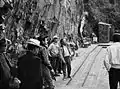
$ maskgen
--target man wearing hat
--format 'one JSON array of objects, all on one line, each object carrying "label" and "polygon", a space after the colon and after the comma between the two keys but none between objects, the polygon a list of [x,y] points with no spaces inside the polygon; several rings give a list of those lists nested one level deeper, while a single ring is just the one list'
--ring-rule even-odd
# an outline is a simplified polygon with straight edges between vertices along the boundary
[{"label": "man wearing hat", "polygon": [[47,45],[46,38],[48,37],[38,37],[39,42],[40,40],[40,46],[41,44],[40,50],[38,55],[42,60],[42,68],[43,78],[45,82],[44,84],[46,88],[44,89],[48,88],[46,89],[54,89],[55,85],[54,87],[53,79],[56,80],[54,76],[51,75],[52,73],[54,75],[54,71],[51,65],[48,55]]},{"label": "man wearing hat", "polygon": [[55,72],[55,76],[60,76],[58,73],[59,61],[58,63],[59,59],[59,50],[60,48],[58,44],[58,36],[55,35],[53,38],[53,40],[51,44],[50,44],[48,48],[49,54],[49,55],[51,58],[51,63],[53,68]]},{"label": "man wearing hat", "polygon": [[106,57],[104,61],[104,64],[108,72],[109,76],[109,81],[110,89],[117,89],[118,83],[119,82],[120,84],[120,33],[114,33],[113,38],[114,43],[110,46],[108,47],[107,48],[107,53]]},{"label": "man wearing hat", "polygon": [[41,42],[35,39],[31,39],[27,42],[28,44],[27,46],[28,50],[25,55],[24,55],[18,59],[18,78],[20,79],[21,83],[20,89],[42,89],[42,84],[43,86],[42,81],[42,74],[41,69],[42,71],[41,63],[41,59],[37,56],[39,51],[40,43]]}]

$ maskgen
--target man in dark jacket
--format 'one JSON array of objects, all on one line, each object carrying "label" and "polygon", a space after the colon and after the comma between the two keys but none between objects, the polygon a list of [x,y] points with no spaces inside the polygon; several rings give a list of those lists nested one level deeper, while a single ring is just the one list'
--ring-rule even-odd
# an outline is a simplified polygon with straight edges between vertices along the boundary
[{"label": "man in dark jacket", "polygon": [[7,59],[5,54],[6,48],[6,40],[5,39],[1,39],[0,42],[0,89],[8,89],[9,87],[9,81],[11,77],[10,67],[11,67],[9,60]]},{"label": "man in dark jacket", "polygon": [[18,59],[18,77],[21,81],[21,84],[20,89],[42,89],[42,84],[43,86],[42,81],[42,71],[41,73],[42,68],[40,58],[36,55],[38,55],[39,49],[40,41],[39,41],[35,39],[31,39],[27,42],[28,44],[28,50],[25,55],[24,55]]},{"label": "man in dark jacket", "polygon": [[[54,89],[55,86],[54,86],[52,77],[54,76],[51,76],[51,73],[54,74],[54,71],[49,60],[47,46],[46,45],[47,43],[45,41],[46,36],[45,38],[39,37],[38,39],[40,42],[40,46],[41,44],[40,50],[38,56],[41,58],[42,62],[42,69],[43,77],[45,81],[46,85],[48,85],[48,87],[46,88],[50,89]],[[55,80],[55,77],[54,78]]]}]

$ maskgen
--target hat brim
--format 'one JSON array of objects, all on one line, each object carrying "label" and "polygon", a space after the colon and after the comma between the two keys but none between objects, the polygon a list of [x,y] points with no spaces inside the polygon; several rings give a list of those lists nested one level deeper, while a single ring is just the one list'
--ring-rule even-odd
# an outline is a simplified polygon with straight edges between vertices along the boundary
[{"label": "hat brim", "polygon": [[29,44],[39,47],[41,46],[39,45],[38,45],[31,41],[30,41],[26,43]]},{"label": "hat brim", "polygon": [[120,35],[120,33],[115,33],[112,35]]},{"label": "hat brim", "polygon": [[59,37],[53,37],[53,39],[59,39]]}]

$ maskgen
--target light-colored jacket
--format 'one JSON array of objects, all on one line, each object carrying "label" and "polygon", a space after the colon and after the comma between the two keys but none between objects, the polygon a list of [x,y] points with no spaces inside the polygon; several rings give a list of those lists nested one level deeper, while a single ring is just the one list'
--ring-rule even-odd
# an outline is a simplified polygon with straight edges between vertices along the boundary
[{"label": "light-colored jacket", "polygon": [[107,70],[109,71],[111,67],[113,68],[120,69],[120,43],[118,42],[117,42],[112,45],[108,47],[107,48],[107,53],[106,57],[104,61],[104,64]]}]

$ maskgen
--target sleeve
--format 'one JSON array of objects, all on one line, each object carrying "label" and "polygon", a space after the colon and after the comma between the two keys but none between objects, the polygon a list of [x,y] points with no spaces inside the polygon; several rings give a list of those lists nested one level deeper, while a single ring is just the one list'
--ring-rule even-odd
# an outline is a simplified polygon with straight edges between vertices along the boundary
[{"label": "sleeve", "polygon": [[0,62],[3,72],[2,74],[5,74],[3,75],[4,77],[3,76],[4,81],[8,81],[11,77],[10,68],[5,59],[3,55],[1,53],[0,56]]},{"label": "sleeve", "polygon": [[49,68],[51,71],[52,69],[52,67],[49,60],[48,53],[47,49],[45,48],[43,48],[42,52],[43,60],[43,64]]},{"label": "sleeve", "polygon": [[21,72],[22,74],[21,69],[20,62],[21,58],[19,58],[17,64],[17,76],[21,81],[22,79],[21,74],[22,76]]},{"label": "sleeve", "polygon": [[50,44],[48,48],[48,50],[51,50],[52,48],[52,44]]},{"label": "sleeve", "polygon": [[48,55],[51,56],[51,53],[50,52],[52,48],[52,44],[50,44],[50,46],[48,48]]},{"label": "sleeve", "polygon": [[60,59],[65,62],[63,55],[63,49],[61,48],[59,52],[60,56]]},{"label": "sleeve", "polygon": [[110,62],[111,58],[111,55],[110,50],[111,49],[107,48],[107,53],[104,61],[104,65],[108,72],[110,70],[111,66]]}]

